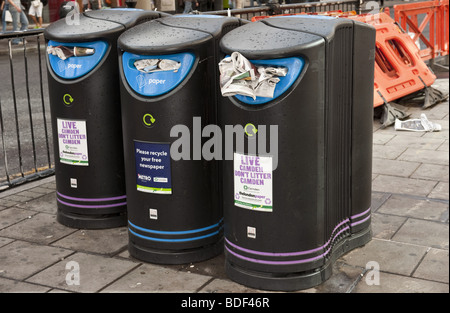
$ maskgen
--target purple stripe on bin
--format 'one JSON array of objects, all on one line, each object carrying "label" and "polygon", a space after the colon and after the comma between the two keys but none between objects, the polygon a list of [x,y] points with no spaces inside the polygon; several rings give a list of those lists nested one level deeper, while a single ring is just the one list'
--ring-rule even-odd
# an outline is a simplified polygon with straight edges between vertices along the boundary
[{"label": "purple stripe on bin", "polygon": [[71,200],[83,202],[82,201],[88,202],[103,201],[109,201],[125,199],[128,197],[126,195],[114,197],[104,198],[81,198],[73,197],[61,194],[62,193],[57,192],[57,194],[61,197]]},{"label": "purple stripe on bin", "polygon": [[352,227],[356,225],[360,224],[368,220],[371,216],[370,214],[369,216],[368,216],[365,218],[359,221],[352,223],[351,224]]},{"label": "purple stripe on bin", "polygon": [[106,208],[122,206],[127,204],[127,202],[123,202],[119,203],[102,205],[81,205],[69,203],[61,200],[57,198],[57,201],[65,205],[73,207],[82,208]]},{"label": "purple stripe on bin", "polygon": [[[325,252],[318,256],[306,259],[299,260],[281,261],[272,261],[256,259],[243,256],[235,252],[230,250],[227,246],[225,246],[226,250],[232,254],[233,255],[239,258],[253,263],[257,263],[273,265],[289,265],[306,263],[315,261],[324,257],[328,254],[331,248],[331,247]],[[348,227],[350,226],[346,226],[333,237],[333,239],[339,235],[342,232],[350,228]]]},{"label": "purple stripe on bin", "polygon": [[354,219],[355,219],[368,213],[371,209],[370,207],[369,209],[368,209],[365,211],[361,213],[354,215],[349,218]]},{"label": "purple stripe on bin", "polygon": [[[268,256],[279,256],[283,257],[288,256],[294,256],[308,254],[316,252],[321,250],[325,248],[337,235],[332,235],[328,241],[323,245],[319,247],[314,249],[296,252],[282,253],[274,253],[264,252],[252,250],[237,246],[231,242],[226,238],[224,239],[227,243],[235,248],[248,253],[253,254]],[[350,221],[349,220],[348,218],[340,223],[333,229],[332,234],[341,226],[346,223]],[[342,230],[349,229],[348,225],[347,227]],[[337,233],[339,234],[343,231],[341,231]]]}]

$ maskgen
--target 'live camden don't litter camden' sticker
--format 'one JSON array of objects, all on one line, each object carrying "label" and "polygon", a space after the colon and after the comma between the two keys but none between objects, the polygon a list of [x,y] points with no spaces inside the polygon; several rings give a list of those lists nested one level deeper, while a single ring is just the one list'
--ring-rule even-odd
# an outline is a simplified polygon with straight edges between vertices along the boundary
[{"label": "'live camden don't litter camden' sticker", "polygon": [[89,166],[88,153],[87,135],[86,126],[86,121],[82,120],[75,120],[59,119],[58,117],[57,121],[59,152],[59,159],[61,163],[82,166]]},{"label": "'live camden don't litter camden' sticker", "polygon": [[272,157],[252,156],[238,153],[234,153],[234,203],[236,206],[257,211],[272,212],[273,208],[272,189]]}]

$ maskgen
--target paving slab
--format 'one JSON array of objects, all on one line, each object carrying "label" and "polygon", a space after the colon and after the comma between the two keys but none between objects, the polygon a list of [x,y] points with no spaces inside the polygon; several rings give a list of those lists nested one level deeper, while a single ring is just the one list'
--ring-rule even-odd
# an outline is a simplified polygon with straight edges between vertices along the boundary
[{"label": "paving slab", "polygon": [[372,187],[373,191],[384,192],[388,193],[405,194],[426,197],[434,188],[438,183],[435,181],[426,180],[414,178],[401,177],[388,175],[383,175],[379,174],[372,182]]},{"label": "paving slab", "polygon": [[444,151],[435,151],[431,150],[421,149],[408,148],[404,153],[398,157],[399,160],[415,162],[424,163],[444,165],[449,165],[449,154]]},{"label": "paving slab", "polygon": [[421,263],[414,273],[413,277],[421,278],[429,280],[441,282],[449,284],[449,250],[444,250],[436,249],[432,248],[434,249],[430,249]]},{"label": "paving slab", "polygon": [[362,248],[358,248],[349,252],[340,259],[345,263],[354,266],[365,268],[369,262],[376,261],[379,265],[380,271],[409,276],[413,273],[414,269],[416,268],[427,251],[426,247],[391,241],[377,239],[373,239]]},{"label": "paving slab", "polygon": [[[26,281],[54,288],[76,292],[91,293],[99,291],[130,271],[138,265],[131,261],[78,252],[64,259],[27,279]],[[78,268],[75,268],[73,261],[77,263]],[[74,271],[79,270],[77,275]]]},{"label": "paving slab", "polygon": [[410,243],[412,244],[448,250],[449,246],[449,227],[448,223],[443,223],[432,221],[428,221],[410,218],[405,222],[405,223],[394,236],[392,239],[399,242]]},{"label": "paving slab", "polygon": [[430,164],[422,163],[417,169],[411,176],[411,178],[415,178],[432,180],[436,180],[444,182],[448,182],[449,180],[449,166],[447,165],[442,165]]},{"label": "paving slab", "polygon": [[438,199],[449,200],[449,183],[447,182],[439,182],[430,193],[428,196],[429,198]]},{"label": "paving slab", "polygon": [[76,231],[76,229],[72,229],[60,224],[56,220],[56,216],[52,214],[42,213],[38,213],[26,219],[0,231],[0,236],[3,236],[43,244],[48,244]]},{"label": "paving slab", "polygon": [[[57,212],[56,193],[57,192],[53,191],[52,192],[42,195],[42,194],[38,197],[27,202],[23,203],[19,203],[15,206],[19,207],[31,210],[38,212],[43,212],[45,213],[56,214]],[[45,190],[49,190],[44,188],[43,188]]]},{"label": "paving slab", "polygon": [[373,213],[371,219],[372,236],[375,238],[389,240],[393,237],[398,230],[405,222],[407,218],[405,217],[388,215],[386,214]]},{"label": "paving slab", "polygon": [[3,229],[23,220],[30,218],[37,213],[28,210],[22,209],[15,207],[11,207],[0,211],[0,229]]},{"label": "paving slab", "polygon": [[406,217],[410,217],[427,220],[431,220],[445,222],[447,218],[449,207],[448,203],[438,201],[434,201],[430,199],[420,199],[409,196],[393,195],[377,210],[377,213],[381,213]]},{"label": "paving slab", "polygon": [[57,241],[52,243],[52,246],[56,246],[74,250],[109,255],[114,255],[127,248],[128,242],[128,235],[126,227],[119,227],[121,228],[116,228],[101,230],[78,230],[67,236]]},{"label": "paving slab", "polygon": [[412,175],[417,169],[420,165],[420,163],[416,162],[393,160],[385,159],[373,158],[372,167],[372,173],[387,175],[395,176],[408,177]]},{"label": "paving slab", "polygon": [[202,288],[206,283],[212,279],[210,276],[201,275],[192,273],[181,272],[162,266],[150,264],[143,264],[104,289],[102,292],[117,292],[132,293],[147,292],[182,293],[189,293],[196,292]]},{"label": "paving slab", "polygon": [[57,262],[63,258],[73,253],[72,251],[65,249],[36,244],[22,241],[15,241],[0,248],[0,277],[13,278],[11,279],[22,280],[40,271]]},{"label": "paving slab", "polygon": [[24,282],[22,282],[14,280],[2,278],[0,276],[0,292],[3,293],[44,293],[49,292],[52,288],[37,285]]},{"label": "paving slab", "polygon": [[[353,292],[356,293],[449,293],[449,285],[444,283],[436,282],[405,276],[388,273],[380,272],[379,279],[379,284],[369,285],[366,281],[366,276],[358,283]],[[369,282],[373,278],[369,276]]]}]

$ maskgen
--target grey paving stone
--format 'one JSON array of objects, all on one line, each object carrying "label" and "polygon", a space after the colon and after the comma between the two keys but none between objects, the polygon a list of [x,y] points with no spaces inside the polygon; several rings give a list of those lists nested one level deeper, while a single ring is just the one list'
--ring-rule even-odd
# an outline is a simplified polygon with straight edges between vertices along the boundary
[{"label": "grey paving stone", "polygon": [[[137,266],[136,263],[130,261],[83,253],[76,253],[53,265],[27,279],[26,281],[42,285],[70,291],[92,293],[98,291],[119,278]],[[75,267],[70,262],[77,262],[79,269],[79,284],[73,284],[77,278],[73,273]]]},{"label": "grey paving stone", "polygon": [[120,228],[116,228],[100,230],[79,230],[53,243],[51,245],[79,251],[90,252],[108,255],[114,255],[127,247],[128,243],[128,235],[126,226]]},{"label": "grey paving stone", "polygon": [[358,248],[341,257],[341,260],[346,263],[353,266],[359,266],[365,268],[369,261],[374,261],[378,263],[380,271],[410,276],[417,266],[424,255],[425,255],[427,248],[419,246],[396,242],[376,239],[373,239],[362,248]]},{"label": "grey paving stone", "polygon": [[439,221],[445,222],[447,216],[446,212],[448,212],[449,207],[446,203],[424,199],[418,199],[410,197],[398,195],[392,195],[378,210],[377,212],[386,214],[430,220]]},{"label": "grey paving stone", "polygon": [[436,150],[440,151],[444,151],[449,152],[449,140],[445,140],[443,144]]},{"label": "grey paving stone", "polygon": [[37,243],[46,244],[53,242],[77,230],[75,230],[62,225],[57,222],[55,215],[44,213],[39,213],[29,218],[17,223],[0,231],[0,236],[8,237],[23,240]]},{"label": "grey paving stone", "polygon": [[434,181],[418,179],[384,175],[379,175],[373,180],[372,187],[373,191],[401,194],[406,194],[426,197],[433,189],[436,185],[438,183]]},{"label": "grey paving stone", "polygon": [[385,144],[386,149],[390,148],[389,146],[401,147],[405,147],[415,149],[436,150],[446,140],[442,138],[427,138],[424,136],[419,137],[411,136],[404,135],[405,131],[398,131],[398,135],[397,135]]},{"label": "grey paving stone", "polygon": [[428,247],[432,247],[442,249],[448,249],[449,243],[449,224],[432,221],[427,221],[409,218],[392,239],[396,241],[414,244]]},{"label": "grey paving stone", "polygon": [[143,264],[135,269],[101,291],[104,292],[137,292],[156,292],[173,293],[184,292],[191,293],[197,291],[211,279],[211,277],[197,274],[180,272],[169,268],[151,264]]},{"label": "grey paving stone", "polygon": [[166,265],[165,267],[173,269],[179,271],[192,273],[211,276],[212,277],[226,279],[227,277],[225,271],[225,257],[224,253],[223,253],[215,257],[205,261],[187,264],[177,265]]},{"label": "grey paving stone", "polygon": [[449,200],[449,183],[447,182],[439,182],[435,187],[430,193],[428,196],[430,198],[436,199],[440,199]]},{"label": "grey paving stone", "polygon": [[3,237],[0,237],[0,249],[3,246],[8,244],[14,241],[14,239],[7,238]]},{"label": "grey paving stone", "polygon": [[421,278],[429,280],[441,282],[449,284],[449,254],[448,250],[430,249],[421,263],[414,273],[413,277]]},{"label": "grey paving stone", "polygon": [[416,162],[401,161],[395,160],[383,159],[373,158],[372,167],[372,172],[379,174],[397,176],[408,177],[415,172],[420,165],[420,163]]},{"label": "grey paving stone", "polygon": [[381,239],[390,240],[392,237],[406,220],[406,217],[395,216],[377,213],[373,213],[371,219],[371,226],[374,239],[375,238]]},{"label": "grey paving stone", "polygon": [[390,140],[396,136],[393,134],[386,134],[380,131],[378,131],[373,134],[373,144],[376,145],[382,145],[386,144]]},{"label": "grey paving stone", "polygon": [[407,148],[408,147],[402,146],[392,146],[386,147],[388,146],[377,144],[373,144],[372,154],[374,158],[389,159],[394,160],[400,156]]},{"label": "grey paving stone", "polygon": [[12,207],[7,209],[0,211],[0,229],[3,229],[12,225],[18,222],[26,219],[31,217],[37,213],[35,212],[15,207]]},{"label": "grey paving stone", "polygon": [[0,278],[0,292],[3,293],[43,293],[47,292],[51,289],[50,288],[32,284],[4,278]]},{"label": "grey paving stone", "polygon": [[61,259],[74,252],[66,249],[65,249],[30,243],[22,241],[16,241],[0,248],[0,277],[5,277],[20,280],[22,280],[32,275],[57,262]]},{"label": "grey paving stone", "polygon": [[376,212],[381,205],[387,201],[387,199],[392,195],[388,193],[372,192],[371,199],[371,210],[372,212]]},{"label": "grey paving stone", "polygon": [[198,292],[203,293],[264,293],[265,291],[257,289],[250,288],[235,282],[228,279],[214,279],[205,286]]},{"label": "grey paving stone", "polygon": [[[444,283],[436,282],[415,278],[380,272],[379,285],[368,285],[366,281],[367,273],[366,274],[357,285],[353,291],[355,293],[449,293],[449,285]],[[372,277],[369,276],[369,282]]]},{"label": "grey paving stone", "polygon": [[404,153],[398,157],[399,160],[415,162],[434,164],[447,165],[449,164],[449,154],[444,151],[436,151],[421,149],[408,148]]},{"label": "grey paving stone", "polygon": [[31,210],[38,212],[43,212],[52,214],[56,214],[57,212],[56,194],[55,192],[51,192],[44,195],[41,195],[39,198],[31,200],[25,203],[20,203],[15,206]]},{"label": "grey paving stone", "polygon": [[411,178],[418,178],[423,179],[436,180],[446,182],[450,181],[449,180],[449,166],[447,165],[424,164],[423,164],[421,164],[417,169],[411,176]]}]

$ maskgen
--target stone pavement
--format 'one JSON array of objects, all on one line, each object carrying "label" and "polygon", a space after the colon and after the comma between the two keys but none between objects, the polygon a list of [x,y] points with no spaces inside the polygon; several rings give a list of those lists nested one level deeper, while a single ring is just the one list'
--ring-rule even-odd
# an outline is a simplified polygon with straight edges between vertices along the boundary
[{"label": "stone pavement", "polygon": [[[442,124],[442,131],[430,133],[396,131],[391,127],[382,129],[379,120],[374,120],[372,219],[373,239],[367,244],[344,255],[334,263],[332,277],[320,286],[298,292],[319,293],[445,293],[449,293],[449,102],[447,101],[425,110],[412,105],[408,109],[414,119],[424,112],[430,120]],[[6,293],[15,292],[74,292],[103,293],[116,292],[251,293],[264,292],[245,287],[230,280],[224,274],[224,254],[210,260],[194,264],[165,266],[145,263],[130,257],[127,250],[128,236],[126,227],[103,230],[72,229],[59,224],[56,220],[55,180],[53,176],[0,192],[0,292]],[[80,267],[80,285],[67,285],[65,278],[71,268],[69,261],[77,261]],[[369,261],[376,261],[380,269],[379,284],[367,284],[366,279],[375,283],[372,268],[365,270]],[[448,78],[437,80],[434,86],[448,92]]]}]

